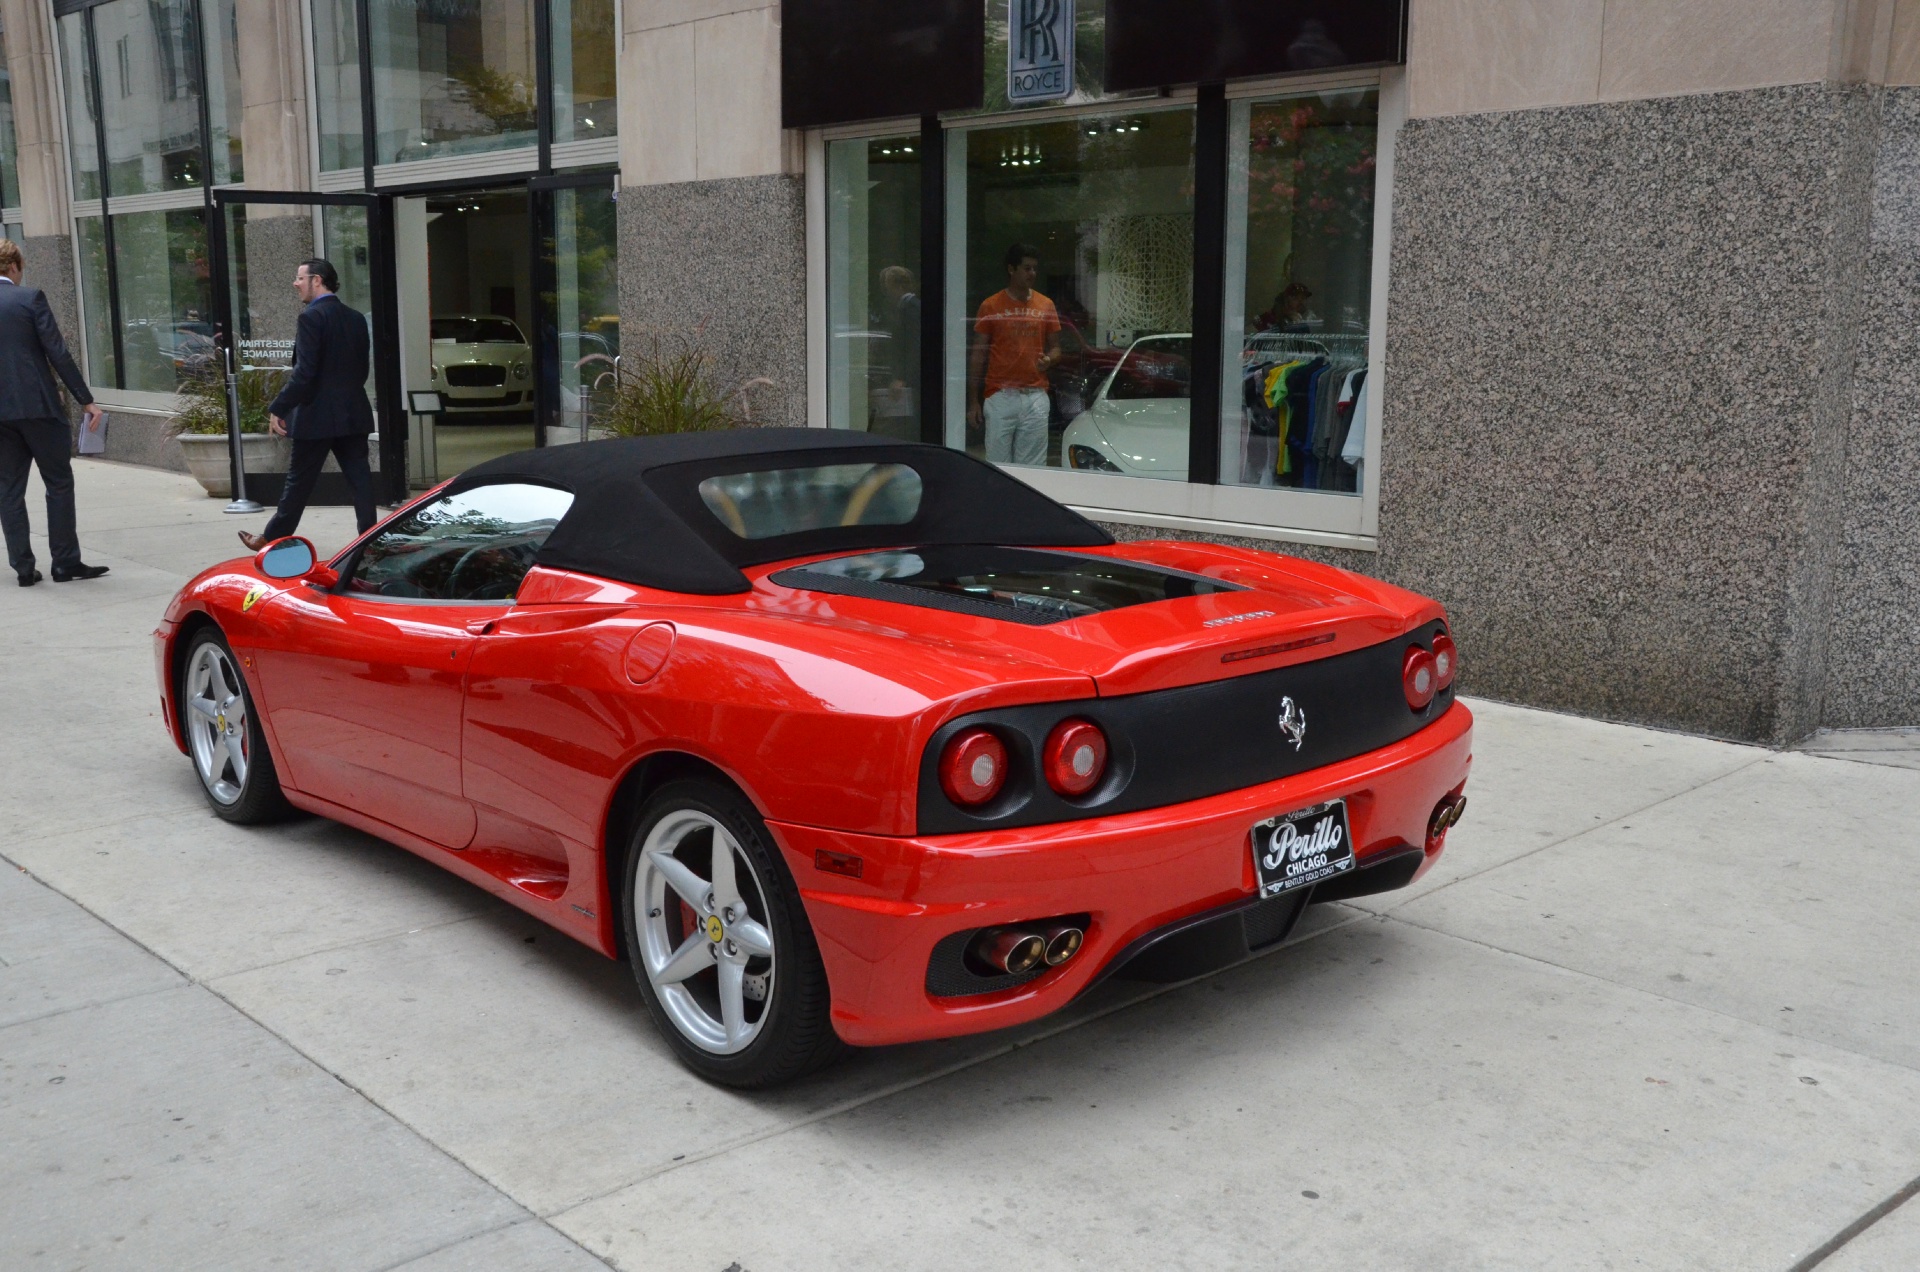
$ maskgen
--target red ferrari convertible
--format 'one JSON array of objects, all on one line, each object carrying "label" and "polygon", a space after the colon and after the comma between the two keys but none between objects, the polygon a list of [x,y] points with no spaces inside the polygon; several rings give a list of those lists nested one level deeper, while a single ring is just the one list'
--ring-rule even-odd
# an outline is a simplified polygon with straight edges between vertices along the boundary
[{"label": "red ferrari convertible", "polygon": [[1307,904],[1403,887],[1431,866],[1464,805],[1472,720],[1451,691],[1457,655],[1434,601],[1333,568],[1231,547],[1173,542],[1124,544],[1009,475],[958,452],[838,431],[771,429],[600,442],[524,452],[486,463],[410,503],[326,564],[299,538],[208,570],[179,592],[155,635],[164,717],[220,817],[258,823],[301,809],[352,825],[431,859],[632,968],[646,1006],[680,1057],[708,1079],[744,1087],[781,1082],[817,1066],[842,1048],[988,1031],[1052,1013],[1111,972],[1170,981],[1223,966],[1284,938]]}]

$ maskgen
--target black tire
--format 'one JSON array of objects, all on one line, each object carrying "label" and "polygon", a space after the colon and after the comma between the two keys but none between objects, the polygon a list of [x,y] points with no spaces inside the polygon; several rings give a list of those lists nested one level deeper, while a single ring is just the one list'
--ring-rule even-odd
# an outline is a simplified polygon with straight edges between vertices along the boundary
[{"label": "black tire", "polygon": [[[177,701],[189,753],[204,795],[216,816],[235,824],[254,825],[284,820],[295,812],[283,795],[277,772],[240,662],[217,627],[206,626],[191,636],[182,664]],[[194,704],[196,698],[215,699],[227,701],[237,698],[243,713],[245,772],[239,771],[230,753],[223,755],[214,738],[227,735],[229,720],[205,722]],[[197,692],[203,666],[219,664],[224,694],[204,695]]]},{"label": "black tire", "polygon": [[[654,1024],[685,1065],[710,1082],[740,1089],[766,1088],[789,1082],[838,1058],[846,1049],[831,1025],[829,987],[813,932],[797,889],[760,816],[738,791],[708,779],[679,779],[664,786],[645,803],[628,841],[620,904],[630,966]],[[731,934],[704,947],[713,961],[677,983],[656,988],[648,969],[664,952],[696,944],[710,921],[666,884],[659,867],[646,868],[644,850],[658,829],[675,860],[691,861],[696,876],[703,850],[707,855],[704,881],[713,880],[713,831],[698,829],[700,818],[719,824],[738,847],[734,867],[743,915],[771,939],[771,959],[760,960],[735,949]],[[723,1039],[701,1043],[689,1021],[719,1024],[723,948],[735,954],[743,975],[764,983],[751,1039],[742,1045]],[[746,880],[737,876],[741,856],[751,868]],[[659,906],[640,894],[643,888],[664,898]],[[740,1046],[729,1054],[715,1047]]]}]

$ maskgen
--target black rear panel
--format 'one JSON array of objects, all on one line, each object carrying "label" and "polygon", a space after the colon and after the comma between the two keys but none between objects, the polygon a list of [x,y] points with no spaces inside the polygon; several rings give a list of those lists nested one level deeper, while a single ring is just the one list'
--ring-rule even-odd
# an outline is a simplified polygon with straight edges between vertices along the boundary
[{"label": "black rear panel", "polygon": [[[1396,640],[1300,665],[1176,689],[985,711],[957,718],[936,732],[922,758],[918,794],[918,833],[937,834],[1054,823],[1166,806],[1284,778],[1373,751],[1410,736],[1439,718],[1454,701],[1452,689],[1441,691],[1423,712],[1408,708],[1400,673],[1406,649],[1416,643],[1428,646],[1445,625],[1435,622]],[[974,726],[992,727],[1008,748],[1011,772],[1006,787],[994,801],[978,809],[961,809],[946,797],[938,778],[938,757],[953,734]],[[1089,796],[1072,800],[1055,793],[1040,776],[1038,757],[1053,726],[1068,718],[1089,718],[1106,732],[1112,749],[1106,778]],[[1279,724],[1288,700],[1306,725],[1298,749]]]}]

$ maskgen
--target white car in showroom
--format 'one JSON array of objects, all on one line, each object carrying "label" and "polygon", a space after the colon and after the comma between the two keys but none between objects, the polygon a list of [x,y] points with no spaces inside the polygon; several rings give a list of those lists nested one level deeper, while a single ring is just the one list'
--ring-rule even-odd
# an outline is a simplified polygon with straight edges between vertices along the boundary
[{"label": "white car in showroom", "polygon": [[442,394],[446,412],[442,422],[505,423],[530,419],[534,406],[531,347],[516,322],[509,318],[491,315],[445,315],[430,320],[432,384]]},{"label": "white car in showroom", "polygon": [[1192,335],[1184,332],[1145,336],[1135,340],[1095,392],[1087,409],[1070,422],[1061,438],[1060,456],[1064,467],[1077,470],[1185,481],[1188,473]]}]

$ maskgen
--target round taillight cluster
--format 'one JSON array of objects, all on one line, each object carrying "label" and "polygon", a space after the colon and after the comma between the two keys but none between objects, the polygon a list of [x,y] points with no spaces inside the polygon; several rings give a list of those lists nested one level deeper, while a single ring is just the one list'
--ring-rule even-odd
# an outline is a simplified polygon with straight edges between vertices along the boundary
[{"label": "round taillight cluster", "polygon": [[1056,726],[1047,738],[1042,757],[1043,772],[1050,787],[1062,796],[1079,797],[1094,789],[1105,775],[1109,751],[1107,738],[1097,725],[1085,720],[1067,720]]},{"label": "round taillight cluster", "polygon": [[1407,703],[1415,711],[1424,710],[1432,701],[1438,690],[1438,671],[1434,654],[1423,646],[1415,645],[1408,648],[1404,656],[1402,674],[1404,692]]},{"label": "round taillight cluster", "polygon": [[1458,652],[1454,641],[1449,635],[1442,633],[1436,637],[1433,643],[1433,653],[1436,665],[1437,683],[1437,690],[1445,690],[1452,684],[1457,673],[1458,663]]},{"label": "round taillight cluster", "polygon": [[1431,650],[1417,643],[1407,649],[1403,658],[1402,672],[1403,688],[1408,705],[1415,711],[1423,711],[1431,704],[1437,694],[1451,686],[1457,674],[1458,652],[1454,641],[1444,631],[1435,636]]},{"label": "round taillight cluster", "polygon": [[976,807],[992,800],[1004,787],[1008,770],[1008,755],[1004,743],[990,730],[976,727],[957,734],[946,746],[939,765],[939,776],[944,791],[955,804],[965,807]]}]

